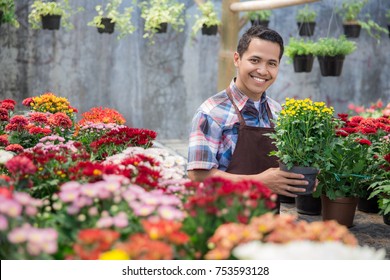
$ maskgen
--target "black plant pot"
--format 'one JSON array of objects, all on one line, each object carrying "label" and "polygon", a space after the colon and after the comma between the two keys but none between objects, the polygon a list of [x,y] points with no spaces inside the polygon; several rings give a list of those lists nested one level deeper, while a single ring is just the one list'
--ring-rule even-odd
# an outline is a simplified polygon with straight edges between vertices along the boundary
[{"label": "black plant pot", "polygon": [[101,24],[105,27],[103,28],[98,27],[97,29],[99,33],[107,33],[112,34],[114,31],[115,26],[115,22],[111,22],[111,18],[102,18],[101,20]]},{"label": "black plant pot", "polygon": [[370,213],[377,213],[379,212],[378,201],[378,197],[376,196],[370,199],[368,199],[368,198],[370,194],[369,194],[362,198],[359,198],[358,206],[358,210],[363,212]]},{"label": "black plant pot", "polygon": [[314,56],[312,55],[296,55],[293,60],[294,70],[294,71],[299,73],[302,72],[311,72],[314,60]]},{"label": "black plant pot", "polygon": [[296,207],[297,211],[299,214],[310,215],[320,215],[322,206],[320,197],[316,198],[315,198],[311,195],[300,195],[296,197],[295,202]]},{"label": "black plant pot", "polygon": [[388,27],[389,35],[389,39],[390,37],[390,25],[386,26]]},{"label": "black plant pot", "polygon": [[383,215],[383,220],[385,224],[390,225],[390,213],[387,213],[389,214]]},{"label": "black plant pot", "polygon": [[42,29],[53,30],[57,30],[60,28],[60,24],[61,16],[59,15],[47,15],[41,17],[42,23]]},{"label": "black plant pot", "polygon": [[295,187],[299,188],[303,188],[307,191],[303,192],[297,192],[294,194],[301,195],[305,195],[312,194],[313,192],[316,181],[317,174],[319,173],[319,170],[315,168],[309,167],[294,166],[290,169],[288,169],[286,165],[285,165],[281,163],[279,165],[281,171],[291,172],[301,174],[305,175],[303,176],[305,177],[301,180],[305,180],[308,181],[308,185],[294,186]]},{"label": "black plant pot", "polygon": [[299,35],[302,36],[312,36],[314,33],[316,23],[314,22],[297,22],[298,27],[299,31]]},{"label": "black plant pot", "polygon": [[161,23],[159,28],[157,29],[157,33],[166,33],[167,31],[168,23],[164,22],[166,23]]},{"label": "black plant pot", "polygon": [[333,56],[317,56],[319,63],[322,76],[340,76],[342,71],[343,64],[345,57],[345,56],[340,55],[332,57]]},{"label": "black plant pot", "polygon": [[1,27],[3,16],[3,11],[0,10],[0,25]]},{"label": "black plant pot", "polygon": [[294,197],[290,197],[283,195],[278,195],[278,200],[282,203],[292,204],[295,203],[295,199]]},{"label": "black plant pot", "polygon": [[268,28],[269,22],[270,21],[255,20],[251,20],[252,26],[255,25],[260,25]]},{"label": "black plant pot", "polygon": [[202,34],[204,35],[213,36],[211,35],[216,35],[218,31],[218,25],[209,26],[209,27],[205,25],[203,25],[202,28]]},{"label": "black plant pot", "polygon": [[358,38],[360,34],[361,26],[360,24],[343,24],[344,32],[345,36],[349,38]]}]

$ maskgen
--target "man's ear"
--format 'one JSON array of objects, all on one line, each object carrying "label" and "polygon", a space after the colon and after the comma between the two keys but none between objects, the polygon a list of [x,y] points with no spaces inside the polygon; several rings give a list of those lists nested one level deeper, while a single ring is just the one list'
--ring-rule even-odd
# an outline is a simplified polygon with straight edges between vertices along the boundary
[{"label": "man's ear", "polygon": [[240,57],[237,51],[236,53],[235,51],[234,56],[234,64],[237,68],[238,66],[238,62],[239,64]]}]

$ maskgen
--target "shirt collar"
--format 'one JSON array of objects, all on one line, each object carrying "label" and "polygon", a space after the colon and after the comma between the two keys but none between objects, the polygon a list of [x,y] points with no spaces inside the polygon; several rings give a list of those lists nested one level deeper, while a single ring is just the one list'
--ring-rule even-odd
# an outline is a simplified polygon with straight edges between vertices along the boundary
[{"label": "shirt collar", "polygon": [[[235,78],[231,81],[230,86],[230,88],[232,92],[233,101],[234,101],[238,109],[241,111],[249,100],[251,100],[246,95],[239,90],[235,83]],[[261,97],[260,102],[261,104],[265,104],[263,103],[266,102],[267,98],[266,92],[264,92]]]}]

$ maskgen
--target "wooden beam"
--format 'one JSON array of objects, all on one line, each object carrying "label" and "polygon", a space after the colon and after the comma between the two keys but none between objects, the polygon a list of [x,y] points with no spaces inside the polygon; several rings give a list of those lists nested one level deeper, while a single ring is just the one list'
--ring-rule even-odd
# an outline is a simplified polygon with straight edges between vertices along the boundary
[{"label": "wooden beam", "polygon": [[240,0],[222,0],[222,24],[220,27],[220,47],[219,51],[218,72],[218,90],[222,90],[228,87],[232,78],[236,75],[236,70],[233,61],[233,56],[238,42],[239,24],[239,14],[230,10],[231,4],[236,2]]},{"label": "wooden beam", "polygon": [[233,3],[230,5],[230,9],[234,12],[238,12],[256,10],[269,10],[279,8],[287,7],[289,6],[305,4],[319,1],[321,0],[264,0],[260,1],[255,1],[239,2]]}]

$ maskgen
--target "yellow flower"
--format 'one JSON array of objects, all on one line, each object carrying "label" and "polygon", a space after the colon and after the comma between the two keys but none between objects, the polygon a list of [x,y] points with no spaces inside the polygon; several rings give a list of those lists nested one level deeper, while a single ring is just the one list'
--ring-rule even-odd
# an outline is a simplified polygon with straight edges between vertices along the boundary
[{"label": "yellow flower", "polygon": [[129,260],[130,258],[128,254],[124,251],[119,249],[113,249],[113,250],[106,252],[100,254],[99,259],[102,260]]}]

